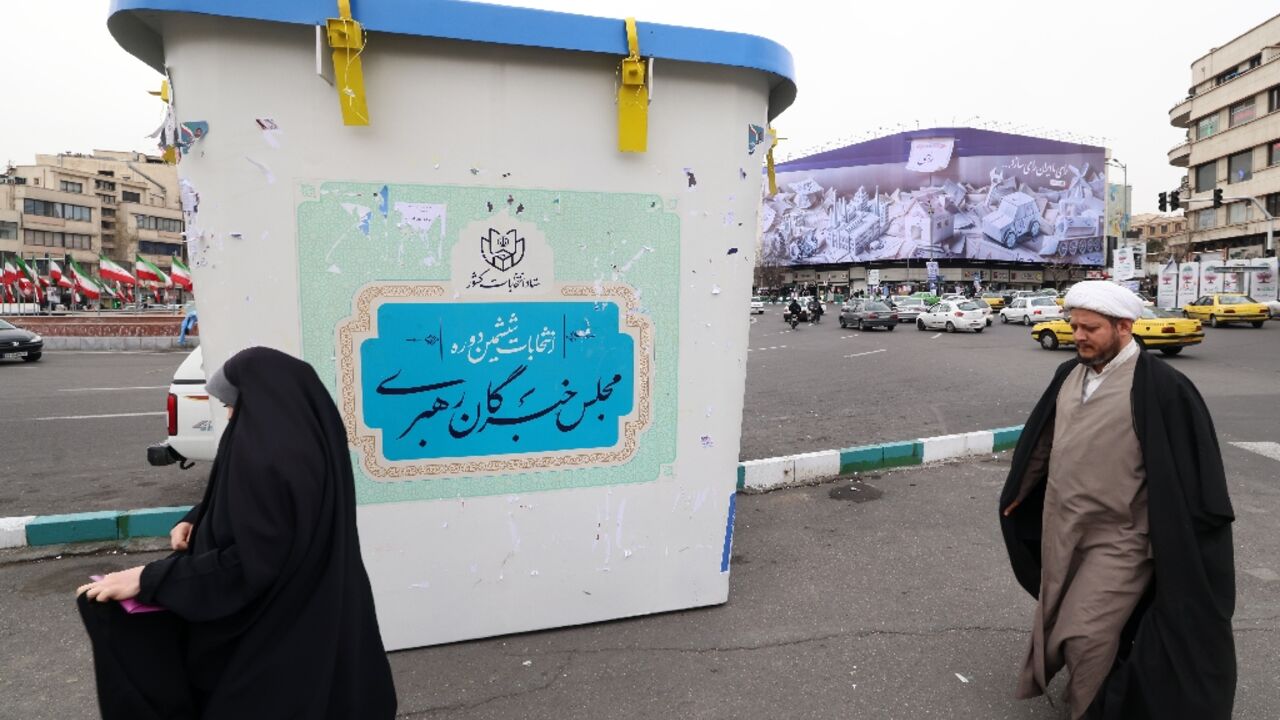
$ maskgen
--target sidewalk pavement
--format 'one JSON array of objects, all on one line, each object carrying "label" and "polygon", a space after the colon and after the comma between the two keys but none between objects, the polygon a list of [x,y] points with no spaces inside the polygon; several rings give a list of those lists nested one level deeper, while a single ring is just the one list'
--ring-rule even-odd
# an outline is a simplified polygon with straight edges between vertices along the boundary
[{"label": "sidewalk pavement", "polygon": [[[1017,701],[1009,697],[1027,644],[1034,603],[1013,581],[997,526],[995,501],[1008,469],[1008,452],[913,468],[863,473],[856,479],[739,497],[729,602],[724,606],[392,653],[402,718],[571,720],[605,718],[772,718],[1049,720],[1058,716],[1045,700]],[[103,554],[0,565],[0,715],[28,720],[96,718],[88,643],[74,610],[71,592],[89,573],[124,568],[159,556]],[[1234,478],[1237,506],[1256,508],[1236,523],[1238,601],[1235,627],[1239,667],[1236,718],[1280,717],[1280,679],[1275,661],[1279,587],[1247,572],[1277,552],[1269,520],[1280,512],[1280,496],[1247,490]]]}]

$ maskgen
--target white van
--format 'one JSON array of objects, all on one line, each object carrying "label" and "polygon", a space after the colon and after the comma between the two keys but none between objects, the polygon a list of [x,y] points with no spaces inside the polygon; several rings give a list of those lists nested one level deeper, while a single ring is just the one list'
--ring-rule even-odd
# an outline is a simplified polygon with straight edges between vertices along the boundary
[{"label": "white van", "polygon": [[202,349],[198,346],[185,358],[176,371],[170,386],[166,406],[167,410],[168,434],[166,441],[147,447],[148,462],[154,466],[164,466],[178,462],[183,469],[188,469],[196,462],[212,462],[216,453],[218,438],[212,418],[211,406],[222,407],[216,399],[210,399],[205,387],[206,379],[202,364]]}]

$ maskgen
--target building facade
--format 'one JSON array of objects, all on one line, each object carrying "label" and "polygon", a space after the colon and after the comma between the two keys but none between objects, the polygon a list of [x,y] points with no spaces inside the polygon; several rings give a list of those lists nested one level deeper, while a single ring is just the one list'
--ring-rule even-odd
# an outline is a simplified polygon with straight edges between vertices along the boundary
[{"label": "building facade", "polygon": [[1187,245],[1186,218],[1180,213],[1150,213],[1134,215],[1130,219],[1128,235],[1123,244],[1139,244],[1145,247],[1144,266],[1146,275],[1155,275],[1163,264],[1174,258],[1180,259]]},{"label": "building facade", "polygon": [[[1280,14],[1192,62],[1189,94],[1169,111],[1171,125],[1186,130],[1185,139],[1168,152],[1169,164],[1188,170],[1180,195],[1187,222],[1187,237],[1176,255],[1185,258],[1201,252],[1222,252],[1224,257],[1257,257],[1264,254],[1268,221],[1253,200],[1272,216],[1280,215],[1280,111]],[[1222,189],[1223,207],[1213,207],[1213,190]]]},{"label": "building facade", "polygon": [[141,153],[96,150],[91,154],[36,155],[34,164],[9,167],[0,178],[0,252],[16,254],[34,262],[41,273],[47,272],[45,257],[60,261],[65,255],[75,260],[86,272],[97,273],[100,253],[132,270],[135,255],[141,255],[167,272],[174,258],[183,256],[183,219],[175,167],[165,164],[160,158]]}]

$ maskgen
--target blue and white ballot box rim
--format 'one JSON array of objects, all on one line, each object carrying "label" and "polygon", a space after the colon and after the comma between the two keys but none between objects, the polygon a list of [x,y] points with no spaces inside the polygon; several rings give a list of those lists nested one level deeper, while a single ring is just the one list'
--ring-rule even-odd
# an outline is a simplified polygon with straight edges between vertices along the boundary
[{"label": "blue and white ballot box rim", "polygon": [[[558,12],[454,0],[379,0],[375,2],[353,2],[353,14],[366,31],[475,42],[617,55],[628,55],[627,37],[621,20]],[[165,50],[158,22],[167,13],[197,14],[276,23],[322,26],[336,14],[337,4],[330,0],[111,0],[107,26],[120,46],[159,72],[165,72]],[[642,55],[647,58],[739,67],[766,72],[770,75],[769,120],[774,118],[794,102],[797,90],[793,57],[785,47],[771,40],[754,35],[637,21],[636,28]]]}]

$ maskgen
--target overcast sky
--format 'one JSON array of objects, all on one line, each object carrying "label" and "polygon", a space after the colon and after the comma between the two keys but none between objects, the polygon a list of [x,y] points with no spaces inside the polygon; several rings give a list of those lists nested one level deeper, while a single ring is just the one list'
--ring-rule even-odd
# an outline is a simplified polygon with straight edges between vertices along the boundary
[{"label": "overcast sky", "polygon": [[[1088,0],[1054,3],[993,1],[919,0],[913,2],[857,3],[696,0],[512,0],[509,4],[620,18],[635,12],[640,20],[745,32],[769,37],[788,48],[796,60],[798,101],[774,123],[789,140],[786,156],[848,138],[886,134],[916,127],[1002,123],[1007,130],[1038,134],[1038,129],[1103,139],[1116,159],[1127,164],[1136,212],[1154,211],[1157,193],[1177,186],[1182,171],[1167,164],[1167,151],[1182,140],[1184,133],[1168,124],[1168,110],[1186,95],[1192,61],[1275,14],[1280,6],[1260,0],[1209,3],[1171,0],[1159,3]],[[155,150],[146,136],[160,123],[160,103],[145,92],[159,86],[159,76],[119,48],[105,29],[108,0],[5,1],[8,40],[5,80],[10,96],[0,117],[0,161],[31,163],[36,152],[89,151],[95,148]]]}]

